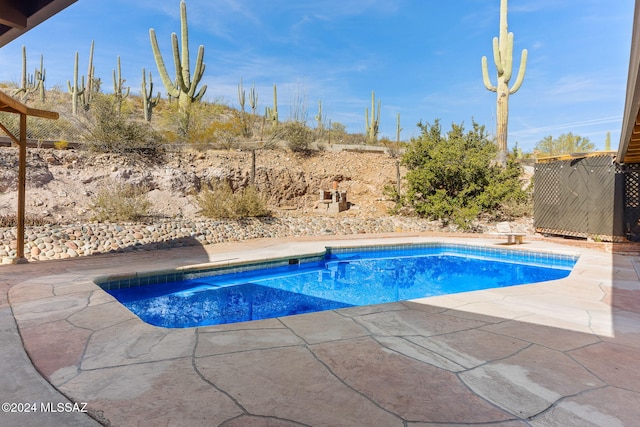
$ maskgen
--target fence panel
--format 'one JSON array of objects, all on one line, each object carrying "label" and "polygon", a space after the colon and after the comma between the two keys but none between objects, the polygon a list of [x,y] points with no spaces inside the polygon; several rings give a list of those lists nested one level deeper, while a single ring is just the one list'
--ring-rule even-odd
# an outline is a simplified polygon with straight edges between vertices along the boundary
[{"label": "fence panel", "polygon": [[[619,241],[635,237],[630,234],[631,226],[625,228],[625,223],[637,223],[640,206],[635,213],[629,211],[627,219],[625,213],[626,206],[625,195],[628,181],[636,182],[635,197],[635,205],[640,205],[639,201],[637,180],[625,179],[626,174],[623,168],[613,162],[613,157],[609,155],[602,155],[574,159],[558,160],[536,164],[534,178],[534,225],[537,231],[542,233],[578,237],[596,238],[613,241]],[[638,175],[637,169],[634,173]]]}]

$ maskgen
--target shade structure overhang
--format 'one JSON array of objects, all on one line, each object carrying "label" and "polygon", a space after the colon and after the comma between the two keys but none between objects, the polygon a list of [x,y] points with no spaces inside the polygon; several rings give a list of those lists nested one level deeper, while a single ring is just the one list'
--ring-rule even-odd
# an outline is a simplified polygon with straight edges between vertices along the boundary
[{"label": "shade structure overhang", "polygon": [[636,0],[635,3],[629,67],[626,92],[626,96],[621,135],[617,156],[617,162],[622,163],[640,163],[640,52],[640,0]]},{"label": "shade structure overhang", "polygon": [[23,34],[77,1],[75,0],[0,0],[0,47],[4,46]]},{"label": "shade structure overhang", "polygon": [[0,111],[19,114],[29,116],[51,119],[58,119],[59,115],[57,112],[48,111],[29,107],[13,98],[0,90]]}]

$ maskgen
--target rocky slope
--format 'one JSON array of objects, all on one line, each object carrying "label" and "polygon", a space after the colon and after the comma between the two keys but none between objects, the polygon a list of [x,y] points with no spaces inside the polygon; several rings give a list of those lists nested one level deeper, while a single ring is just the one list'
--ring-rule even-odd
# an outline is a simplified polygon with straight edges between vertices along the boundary
[{"label": "rocky slope", "polygon": [[[153,205],[151,217],[199,219],[195,196],[202,187],[215,180],[226,180],[234,189],[249,185],[250,179],[252,156],[250,151],[218,151],[170,153],[156,162],[146,162],[123,156],[89,153],[79,150],[28,149],[27,214],[63,224],[90,220],[92,215],[91,203],[99,189],[114,182],[144,184],[149,190],[149,197]],[[308,156],[277,150],[257,150],[255,181],[258,190],[266,196],[269,204],[276,215],[296,216],[321,214],[317,208],[319,189],[330,189],[334,180],[339,181],[339,188],[348,192],[351,208],[339,215],[346,217],[354,216],[368,218],[386,216],[391,203],[383,197],[383,186],[396,183],[396,160],[383,153],[336,151],[324,151]],[[14,213],[17,205],[17,180],[18,158],[16,148],[0,148],[0,213],[5,214]]]}]

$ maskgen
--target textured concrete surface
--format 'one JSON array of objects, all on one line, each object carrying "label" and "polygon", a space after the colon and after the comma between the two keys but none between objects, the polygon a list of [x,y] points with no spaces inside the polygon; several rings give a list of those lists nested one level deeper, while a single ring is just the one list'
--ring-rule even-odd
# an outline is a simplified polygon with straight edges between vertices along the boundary
[{"label": "textured concrete surface", "polygon": [[569,278],[549,282],[242,323],[187,329],[164,329],[145,324],[92,282],[96,276],[153,271],[181,266],[283,257],[322,250],[326,245],[350,245],[399,242],[450,241],[498,246],[504,239],[419,236],[393,236],[314,239],[268,240],[0,267],[0,369],[0,394],[5,402],[53,402],[86,404],[87,412],[0,413],[0,425],[29,425],[200,426],[428,426],[432,425],[567,426],[634,426],[640,416],[640,281],[636,271],[640,258],[632,254],[612,254],[588,245],[574,246],[530,238],[517,250],[544,250],[581,255]]}]

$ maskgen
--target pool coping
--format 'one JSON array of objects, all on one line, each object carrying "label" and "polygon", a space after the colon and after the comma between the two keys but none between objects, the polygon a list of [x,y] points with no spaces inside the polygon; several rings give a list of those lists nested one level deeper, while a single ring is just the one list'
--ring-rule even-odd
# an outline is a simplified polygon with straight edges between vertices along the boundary
[{"label": "pool coping", "polygon": [[[640,399],[640,374],[633,363],[640,355],[640,283],[635,268],[638,258],[542,241],[527,242],[527,247],[581,254],[569,277],[557,281],[385,304],[237,324],[175,330],[149,326],[126,312],[92,281],[119,270],[140,273],[178,263],[177,257],[192,266],[299,252],[302,247],[318,250],[324,243],[348,240],[325,236],[314,239],[271,240],[134,255],[125,255],[47,264],[24,273],[8,289],[8,300],[24,346],[35,367],[57,390],[75,402],[87,402],[94,418],[116,424],[169,424],[178,422],[207,425],[300,425],[402,425],[415,422],[442,423],[504,422],[516,425],[539,422],[567,424],[567,420],[632,420],[640,418],[639,408],[622,403]],[[424,236],[397,237],[377,236],[378,241],[404,240],[461,240]],[[474,239],[474,243],[501,246],[488,235]],[[527,372],[527,382],[535,378],[536,389],[523,381],[516,368]],[[62,415],[40,414],[44,419],[61,421]],[[575,408],[591,408],[589,418]],[[91,420],[84,417],[75,425],[89,425]],[[365,239],[352,239],[358,247]],[[403,394],[413,388],[415,396]],[[322,384],[317,394],[310,391]],[[431,387],[418,387],[424,381]]]}]

